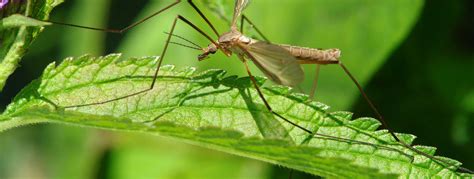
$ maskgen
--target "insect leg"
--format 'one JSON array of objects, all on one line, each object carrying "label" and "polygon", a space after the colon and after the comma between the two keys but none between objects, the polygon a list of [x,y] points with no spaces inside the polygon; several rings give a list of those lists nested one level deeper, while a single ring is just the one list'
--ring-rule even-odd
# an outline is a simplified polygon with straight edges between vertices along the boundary
[{"label": "insect leg", "polygon": [[309,98],[312,99],[314,98],[317,87],[317,85],[319,77],[320,69],[320,64],[316,64],[316,68],[315,75],[313,82],[313,86],[312,87],[309,96],[310,94]]},{"label": "insect leg", "polygon": [[399,153],[413,160],[413,156],[410,155],[398,149],[379,145],[361,141],[354,140],[338,137],[330,136],[328,135],[315,133],[287,119],[281,115],[273,111],[273,110],[264,96],[262,92],[250,70],[247,63],[243,58],[239,56],[242,60],[246,69],[247,73],[249,76],[252,82],[254,87],[255,87],[260,98],[264,103],[266,107],[269,111],[283,120],[300,129],[308,133],[309,134],[313,135],[313,138],[317,138],[325,140],[333,140],[342,142],[358,144],[370,146],[386,150],[394,151]]},{"label": "insect leg", "polygon": [[205,33],[195,25],[185,18],[180,15],[177,15],[174,20],[163,50],[159,59],[153,78],[153,80],[149,88],[133,93],[127,95],[112,99],[98,102],[84,104],[78,105],[65,106],[64,108],[69,108],[82,107],[96,105],[104,104],[115,101],[127,98],[141,94],[149,91],[153,89],[155,85],[158,74],[160,68],[167,50],[173,33],[178,20],[180,20],[184,22],[200,33],[213,43],[217,44],[210,36]]},{"label": "insect leg", "polygon": [[[240,30],[241,33],[244,33],[244,31],[243,27],[245,23],[246,22],[250,24],[255,30],[266,42],[271,42],[266,37],[248,17],[243,14],[241,17],[241,21]],[[314,81],[313,80],[313,85],[309,94],[310,95],[310,99],[313,99],[317,88],[317,84],[319,76],[320,70],[320,65],[318,64],[316,64],[316,69]]]},{"label": "insect leg", "polygon": [[138,21],[127,26],[119,29],[100,28],[87,26],[72,24],[68,23],[60,22],[49,20],[38,20],[40,21],[52,23],[57,25],[61,25],[65,26],[74,27],[92,30],[105,32],[122,34],[122,33],[139,25],[165,11],[169,9],[179,3],[180,3],[181,0],[176,0],[176,1],[165,7],[153,13],[142,19],[138,20]]},{"label": "insect leg", "polygon": [[362,95],[364,99],[368,104],[372,110],[375,114],[378,119],[380,119],[380,121],[384,127],[385,128],[386,128],[394,139],[398,142],[402,142],[395,134],[391,128],[389,128],[388,124],[384,119],[368,96],[367,96],[365,92],[361,86],[355,78],[349,71],[341,61],[339,61],[339,65],[349,77],[353,82],[356,86]]},{"label": "insect leg", "polygon": [[266,107],[269,111],[283,120],[300,129],[310,134],[313,134],[313,132],[287,119],[281,115],[273,111],[273,110],[265,98],[258,85],[256,80],[252,74],[249,68],[247,62],[242,58],[244,57],[239,57],[244,60],[242,60],[246,69],[247,73],[249,76],[253,84],[256,89],[259,96],[264,103]]},{"label": "insect leg", "polygon": [[198,12],[198,13],[206,22],[211,28],[213,31],[217,36],[218,38],[219,36],[219,34],[216,29],[208,19],[201,11],[192,1],[193,0],[188,0],[187,2],[192,6],[194,10]]},{"label": "insect leg", "polygon": [[[361,86],[355,78],[349,71],[341,61],[339,61],[339,65],[354,83],[357,87],[365,100],[369,105],[376,115],[380,120],[379,120],[382,124],[389,132],[392,137],[399,143],[411,150],[430,159],[439,164],[448,167],[454,166],[456,164],[451,164],[444,161],[436,158],[419,150],[399,139],[395,134],[388,126],[388,125],[384,119],[370,99],[366,94]],[[459,166],[458,169],[469,173],[474,173],[474,171],[472,171],[466,168]]]},{"label": "insect leg", "polygon": [[[193,2],[192,0],[189,0],[187,1],[200,16],[202,18],[203,18],[217,36],[218,37],[220,36],[216,29],[215,28],[205,15],[202,12]],[[186,19],[182,19],[180,20],[187,21],[188,25],[194,26],[193,27],[194,29],[198,31],[208,39],[215,45],[224,53],[228,56],[232,55],[227,51],[228,50],[223,49],[220,45],[210,38],[210,36],[205,33],[200,29]]]}]

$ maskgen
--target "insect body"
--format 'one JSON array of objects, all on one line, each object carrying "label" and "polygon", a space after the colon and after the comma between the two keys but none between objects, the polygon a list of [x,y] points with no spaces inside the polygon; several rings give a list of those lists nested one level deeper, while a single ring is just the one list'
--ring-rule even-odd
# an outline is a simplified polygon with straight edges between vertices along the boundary
[{"label": "insect body", "polygon": [[[304,78],[304,72],[299,64],[337,64],[341,55],[341,51],[338,49],[330,49],[326,50],[288,45],[278,45],[263,41],[259,41],[246,36],[242,34],[234,28],[229,32],[219,37],[217,42],[225,51],[225,53],[232,52],[238,55],[238,56],[253,60],[254,64],[269,78],[275,83],[288,86],[295,86],[301,83]],[[219,48],[214,44],[210,44],[209,46],[203,49],[204,53],[198,56],[199,60],[203,60],[210,54],[214,54]]]},{"label": "insect body", "polygon": [[341,56],[341,52],[340,50],[335,48],[331,49],[327,49],[325,50],[317,48],[312,48],[302,47],[287,45],[278,45],[284,48],[293,56],[298,59],[298,63],[303,64],[335,64],[339,63],[339,59]]}]

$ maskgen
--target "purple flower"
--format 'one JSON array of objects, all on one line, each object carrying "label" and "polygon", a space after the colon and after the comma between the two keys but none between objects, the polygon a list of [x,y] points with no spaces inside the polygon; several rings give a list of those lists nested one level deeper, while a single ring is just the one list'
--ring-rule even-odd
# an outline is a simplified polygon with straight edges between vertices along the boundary
[{"label": "purple flower", "polygon": [[2,9],[10,3],[10,4],[15,3],[22,3],[26,0],[0,0],[0,10]]},{"label": "purple flower", "polygon": [[8,4],[9,0],[0,0],[0,9],[1,9],[6,5]]}]

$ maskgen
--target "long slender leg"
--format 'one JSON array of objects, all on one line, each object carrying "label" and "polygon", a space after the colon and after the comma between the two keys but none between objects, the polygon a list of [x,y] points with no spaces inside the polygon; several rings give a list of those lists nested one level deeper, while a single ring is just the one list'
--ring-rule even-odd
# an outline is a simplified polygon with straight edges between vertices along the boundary
[{"label": "long slender leg", "polygon": [[174,20],[169,34],[159,60],[154,74],[153,80],[149,88],[133,93],[127,95],[112,99],[99,102],[90,103],[78,105],[65,106],[64,108],[84,107],[85,106],[98,105],[107,103],[123,99],[141,94],[149,91],[153,89],[155,85],[158,74],[160,68],[166,53],[171,38],[178,20],[180,20],[184,22],[191,27],[210,40],[212,43],[217,44],[212,38],[188,20],[180,15],[178,15]]},{"label": "long slender leg", "polygon": [[[240,30],[241,33],[244,33],[244,29],[243,29],[245,22],[249,23],[256,31],[265,41],[270,42],[266,37],[248,17],[243,14],[241,17],[241,21]],[[319,76],[320,70],[320,65],[318,64],[316,64],[316,68],[315,77],[313,83],[313,85],[309,94],[310,95],[310,99],[313,99],[317,88],[317,84]]]},{"label": "long slender leg", "polygon": [[[432,160],[441,165],[449,167],[456,165],[447,163],[446,162],[436,158],[419,150],[399,139],[391,129],[392,128],[389,128],[387,123],[377,109],[370,99],[366,94],[361,86],[355,78],[349,71],[341,61],[339,61],[339,65],[355,84],[362,95],[364,99],[369,105],[376,115],[380,120],[379,120],[382,124],[389,132],[394,139],[398,142],[404,146],[417,153],[431,159]],[[472,171],[466,168],[462,167],[459,166],[459,170],[470,173],[474,173],[474,171]]]},{"label": "long slender leg", "polygon": [[[243,26],[244,28],[244,22],[247,21],[257,32],[265,41],[270,43],[270,42],[256,26],[243,14],[242,13],[241,18],[240,31],[243,35],[244,31]],[[289,179],[291,179],[293,174],[294,170],[290,169],[289,175]],[[251,80],[253,77],[252,75]],[[268,104],[267,109],[269,106]],[[312,134],[311,131],[310,134]],[[250,74],[249,76],[251,76]],[[308,129],[307,131],[309,131]]]},{"label": "long slender leg", "polygon": [[[247,73],[249,76],[253,84],[257,91],[259,96],[264,103],[266,107],[269,111],[283,120],[304,131],[310,134],[313,134],[313,132],[289,120],[277,113],[273,111],[273,110],[265,98],[258,85],[256,80],[252,74],[250,70],[246,61],[244,60],[242,60],[246,69]],[[243,59],[243,57],[240,58]]]},{"label": "long slender leg", "polygon": [[[351,141],[355,143],[377,147],[377,145],[359,141],[330,136],[322,134],[315,133],[303,127],[298,125],[275,112],[273,110],[267,101],[260,89],[253,75],[252,75],[247,63],[244,58],[239,56],[243,62],[247,72],[253,84],[257,91],[259,96],[264,103],[267,109],[275,115],[287,122],[300,129],[306,132],[315,136],[321,136],[316,138],[320,138],[322,137],[326,139],[334,140],[347,141],[345,142]],[[350,73],[346,67],[339,61],[340,65],[348,75],[354,82],[365,98],[381,120],[383,120],[383,118],[365,93],[360,85],[356,80]],[[320,68],[320,64],[315,64],[317,65],[316,69],[316,73],[314,83],[311,92],[311,98],[313,97],[317,87],[317,83],[319,76]],[[432,157],[418,150],[403,142],[395,135],[393,131],[389,130],[391,134],[397,141],[419,153],[421,153],[426,156],[432,158]],[[413,161],[413,157],[407,154],[400,150],[382,146],[382,148],[399,152],[404,155],[412,159]],[[251,23],[248,19],[243,17],[241,20],[241,28],[243,31],[243,24],[245,18],[248,22]],[[251,58],[253,58],[245,49],[241,47],[242,50]],[[257,32],[265,38],[261,32],[256,28]],[[382,124],[386,123],[385,120]],[[388,127],[386,124],[384,127]]]},{"label": "long slender leg", "polygon": [[125,27],[118,29],[101,28],[86,26],[73,24],[61,22],[54,21],[48,20],[40,20],[40,21],[53,23],[54,24],[67,26],[80,28],[92,30],[107,32],[112,33],[116,33],[120,34],[139,25],[152,18],[169,9],[179,3],[180,3],[181,0],[176,0],[176,1],[165,7],[140,20]]},{"label": "long slender leg", "polygon": [[402,142],[395,134],[393,130],[390,128],[389,128],[388,124],[383,117],[379,112],[375,106],[366,94],[361,86],[355,78],[349,71],[341,61],[339,61],[339,65],[350,78],[357,87],[360,92],[365,100],[369,105],[375,114],[377,118],[379,118],[382,124],[389,132],[394,139],[398,142]]},{"label": "long slender leg", "polygon": [[[271,42],[266,37],[248,17],[243,14],[241,17],[241,21],[240,32],[243,33],[244,33],[244,29],[243,29],[245,22],[248,22],[256,31],[266,42]],[[317,84],[319,76],[320,69],[320,65],[318,64],[316,64],[316,70],[315,77],[313,83],[313,85],[309,94],[310,95],[310,99],[313,99],[317,88]],[[301,89],[300,91],[302,91]]]},{"label": "long slender leg", "polygon": [[187,2],[192,6],[194,10],[198,12],[198,13],[206,22],[212,29],[213,31],[217,36],[218,38],[219,36],[219,34],[216,29],[208,19],[201,11],[192,1],[193,0],[188,0]]},{"label": "long slender leg", "polygon": [[249,23],[257,32],[266,42],[270,42],[262,32],[256,27],[252,21],[244,15],[241,16],[241,21],[240,32],[243,33],[244,33],[243,29],[244,23],[245,21]]},{"label": "long slender leg", "polygon": [[243,19],[244,15],[242,13],[240,26],[240,31],[243,35],[244,31],[244,28],[243,30],[244,24],[244,17]]},{"label": "long slender leg", "polygon": [[[313,134],[313,132],[298,125],[290,121],[279,114],[273,111],[271,107],[264,97],[262,92],[261,92],[259,87],[254,77],[249,69],[248,65],[244,58],[239,56],[242,60],[243,61],[247,72],[250,78],[260,97],[264,103],[268,110],[277,116],[281,118],[287,122],[309,133],[309,134]],[[243,28],[245,20],[246,21],[255,28],[255,29],[261,37],[265,39],[265,41],[270,42],[256,26],[244,15],[242,15],[241,18],[241,23],[240,30],[242,34],[243,32]],[[246,52],[243,48],[242,49]]]},{"label": "long slender leg", "polygon": [[[186,1],[192,6],[195,11],[204,19],[209,26],[217,36],[218,37],[220,36],[216,29],[208,19],[202,12],[191,0]],[[197,30],[207,38],[215,45],[227,56],[231,56],[231,53],[228,51],[224,49],[217,43],[208,35],[202,31],[202,30],[198,28],[187,20],[186,21]]]},{"label": "long slender leg", "polygon": [[316,64],[316,68],[315,75],[313,82],[313,85],[310,92],[310,97],[308,98],[312,99],[314,98],[318,83],[319,76],[320,70],[320,64]]},{"label": "long slender leg", "polygon": [[[242,60],[246,69],[247,73],[249,76],[252,82],[254,87],[255,87],[260,98],[264,103],[266,107],[269,111],[283,120],[300,129],[308,133],[309,134],[314,135],[314,138],[317,138],[329,140],[335,140],[339,141],[355,143],[363,145],[367,145],[382,149],[395,151],[410,158],[413,161],[413,157],[407,154],[400,150],[393,148],[382,146],[380,146],[366,142],[361,141],[353,140],[337,137],[321,134],[315,133],[287,119],[281,115],[273,111],[273,110],[267,101],[262,92],[250,70],[247,63],[243,58],[244,57],[240,57]],[[315,137],[318,136],[320,137]]]},{"label": "long slender leg", "polygon": [[[133,28],[141,24],[167,10],[179,3],[182,1],[180,0],[176,0],[176,1],[165,7],[149,15],[142,19],[138,20],[138,21],[127,26],[122,28],[117,29],[111,28],[113,29],[106,28],[102,28],[86,26],[67,23],[54,21],[50,20],[40,20],[40,21],[53,23],[54,24],[67,26],[80,28],[99,31],[107,32],[112,33],[116,33],[121,34],[128,30]],[[210,22],[208,19],[192,1],[193,0],[188,0],[187,2],[191,5],[206,22],[212,29],[214,33],[218,36],[219,36],[219,34],[215,28]]]}]

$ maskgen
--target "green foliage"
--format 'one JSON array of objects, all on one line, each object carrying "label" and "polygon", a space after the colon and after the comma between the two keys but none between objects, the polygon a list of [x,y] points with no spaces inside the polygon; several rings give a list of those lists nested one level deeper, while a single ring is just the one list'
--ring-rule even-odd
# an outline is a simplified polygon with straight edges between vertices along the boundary
[{"label": "green foliage", "polygon": [[12,28],[24,26],[36,26],[38,27],[50,25],[52,24],[48,22],[39,21],[39,20],[24,16],[20,14],[14,14],[10,16],[2,19],[0,19],[0,30],[6,29],[8,28]]},{"label": "green foliage", "polygon": [[[37,19],[43,20],[47,18],[52,8],[62,2],[62,0],[29,0],[24,3],[11,3],[2,9],[7,14],[3,14],[10,17],[1,17],[0,26],[0,91],[2,90],[8,78],[15,70],[18,66],[21,59],[25,53],[32,41],[37,36],[41,29],[41,28],[37,26],[46,25],[45,23],[41,23],[25,16],[31,17]],[[19,15],[16,13],[22,13],[24,16]],[[10,28],[19,26],[23,25],[18,28]],[[17,14],[15,15],[9,16],[12,14]],[[34,27],[27,27],[32,26]]]},{"label": "green foliage", "polygon": [[[156,64],[156,58],[152,57],[125,60],[117,63],[119,55],[110,55],[105,57],[95,58],[84,56],[76,59],[70,58],[57,66],[52,64],[46,68],[41,79],[34,81],[21,92],[0,118],[0,130],[32,123],[47,122],[146,133],[167,136],[193,144],[260,160],[327,177],[431,177],[435,176],[448,177],[471,176],[453,171],[456,167],[444,167],[397,144],[390,136],[386,130],[376,130],[381,123],[371,118],[362,118],[351,120],[351,114],[346,112],[328,112],[326,105],[308,100],[305,95],[291,93],[288,88],[282,87],[264,88],[264,93],[276,111],[292,121],[316,133],[350,140],[333,139],[317,135],[313,136],[275,117],[267,111],[252,86],[248,78],[226,77],[223,70],[209,70],[197,74],[193,68],[175,69],[171,66],[162,67],[155,87],[152,91],[131,97],[99,105],[71,108],[62,108],[66,106],[91,103],[115,98],[145,89],[150,85]],[[435,149],[431,147],[416,146],[416,148],[430,154],[434,154]],[[409,144],[414,140],[414,136],[405,134],[397,134]],[[444,157],[443,161],[459,166],[459,162]],[[368,145],[356,141],[370,142],[375,145]],[[265,79],[258,78],[262,84]]]}]

